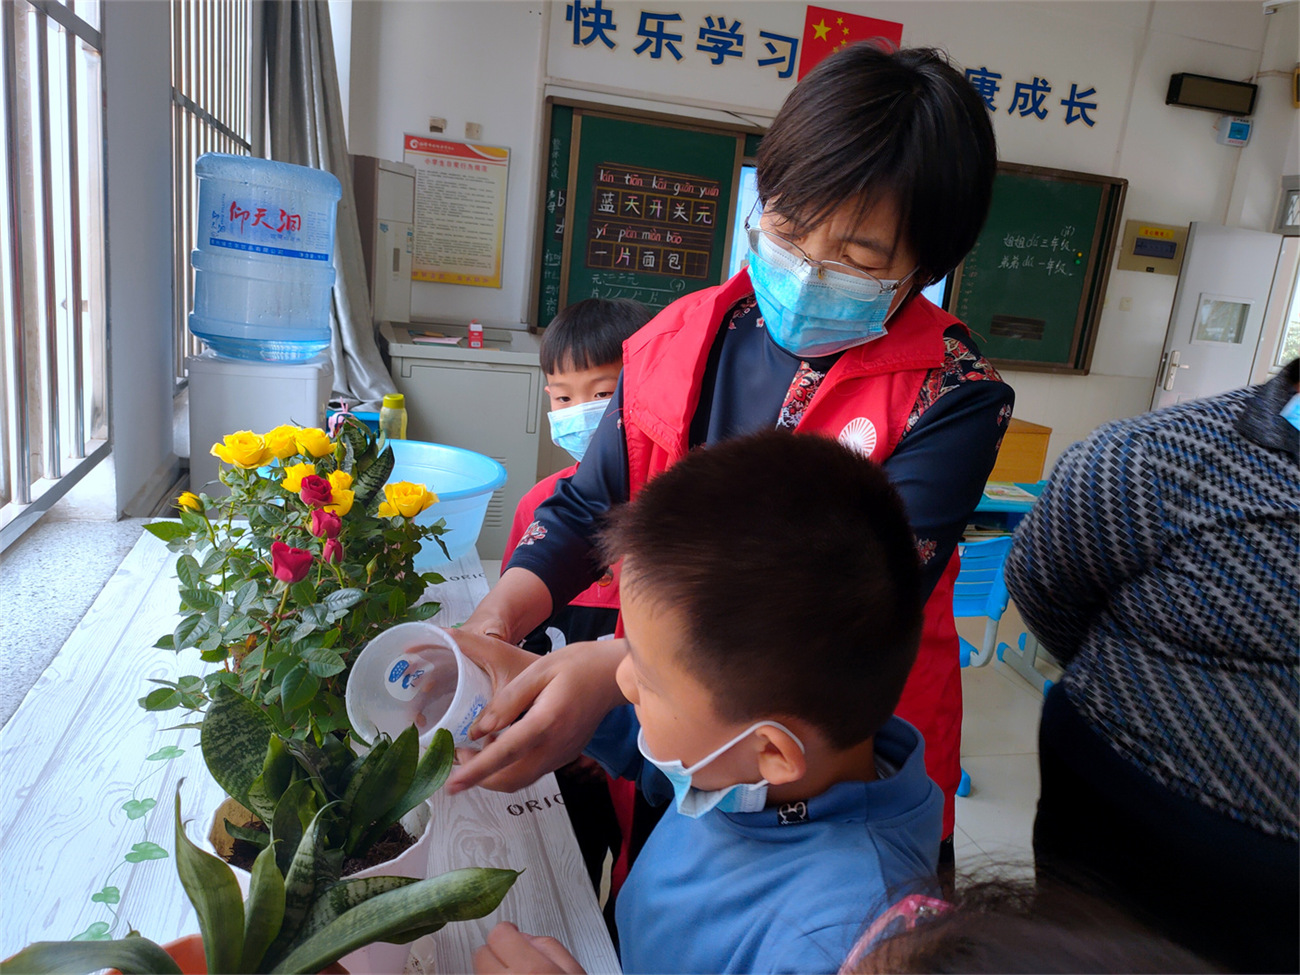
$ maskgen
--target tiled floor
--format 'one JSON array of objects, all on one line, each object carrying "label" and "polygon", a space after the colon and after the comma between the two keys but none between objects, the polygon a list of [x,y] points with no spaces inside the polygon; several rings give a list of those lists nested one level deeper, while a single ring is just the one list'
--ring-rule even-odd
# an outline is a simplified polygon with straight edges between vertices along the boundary
[{"label": "tiled floor", "polygon": [[[1039,789],[1037,758],[1037,731],[1043,696],[1021,677],[994,659],[983,667],[964,670],[963,766],[973,779],[971,795],[957,800],[956,856],[959,869],[964,873],[984,867],[998,867],[998,872],[1025,873],[1032,872],[1032,826]],[[998,636],[1001,642],[1013,643],[1025,628],[1013,606],[1003,617]],[[958,632],[976,644],[983,638],[984,620],[958,620]],[[489,586],[499,578],[500,561],[483,562]],[[1055,680],[1060,674],[1048,665],[1043,672]]]}]

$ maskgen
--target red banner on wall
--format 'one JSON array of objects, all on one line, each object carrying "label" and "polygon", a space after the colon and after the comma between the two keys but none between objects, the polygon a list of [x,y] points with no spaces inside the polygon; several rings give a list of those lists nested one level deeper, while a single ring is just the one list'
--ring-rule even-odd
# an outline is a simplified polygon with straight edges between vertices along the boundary
[{"label": "red banner on wall", "polygon": [[902,24],[810,5],[806,9],[805,27],[802,40],[798,79],[802,78],[823,59],[846,45],[865,40],[882,39],[897,47],[901,46]]}]

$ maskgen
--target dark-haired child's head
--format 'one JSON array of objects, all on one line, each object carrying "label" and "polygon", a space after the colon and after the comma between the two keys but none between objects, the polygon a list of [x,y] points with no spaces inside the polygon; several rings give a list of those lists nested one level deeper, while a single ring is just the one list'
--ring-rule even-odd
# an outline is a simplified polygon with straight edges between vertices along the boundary
[{"label": "dark-haired child's head", "polygon": [[[915,544],[900,500],[879,466],[828,438],[769,432],[697,450],[649,483],[632,503],[612,512],[602,539],[608,565],[622,558],[621,603],[630,651],[619,672],[619,686],[637,708],[647,748],[658,759],[692,765],[760,721],[776,721],[795,734],[812,772],[815,756],[844,752],[868,742],[893,712],[918,648],[922,611]],[[762,778],[775,785],[804,777],[782,732],[767,725],[694,776],[699,789],[717,789]]]},{"label": "dark-haired child's head", "polygon": [[561,310],[547,327],[540,344],[539,356],[553,411],[613,396],[622,367],[622,344],[652,317],[650,310],[638,302],[622,299],[605,299],[591,298],[574,303]]},{"label": "dark-haired child's head", "polygon": [[798,242],[824,223],[833,231],[833,241],[813,240],[816,249],[804,247],[813,258],[856,264],[881,279],[899,279],[915,268],[914,288],[939,280],[960,262],[973,245],[987,215],[996,168],[996,144],[987,109],[977,91],[940,51],[917,48],[887,52],[867,41],[846,48],[823,61],[793,89],[761,143],[757,163],[758,191],[764,207],[763,227]]}]

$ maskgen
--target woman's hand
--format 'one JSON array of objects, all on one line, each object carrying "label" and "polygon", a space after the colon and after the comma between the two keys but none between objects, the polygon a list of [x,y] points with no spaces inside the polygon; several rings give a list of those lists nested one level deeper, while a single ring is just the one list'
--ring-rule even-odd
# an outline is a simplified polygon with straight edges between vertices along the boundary
[{"label": "woman's hand", "polygon": [[486,944],[474,953],[474,970],[477,975],[578,975],[585,975],[584,970],[569,951],[554,938],[529,935],[519,931],[515,925],[508,922],[500,922],[490,932]]},{"label": "woman's hand", "polygon": [[[511,792],[532,784],[541,776],[577,758],[606,714],[626,701],[618,689],[615,674],[626,651],[625,640],[573,643],[539,659],[525,651],[517,651],[534,662],[502,687],[498,682],[498,672],[493,672],[495,694],[469,731],[474,739],[494,735],[479,753],[462,753],[462,765],[449,778],[446,788],[452,795],[477,785],[496,791]],[[476,653],[490,649],[504,676],[518,660],[500,651],[500,641],[491,641],[493,648],[479,644],[485,637],[475,637],[466,654],[478,662]]]}]

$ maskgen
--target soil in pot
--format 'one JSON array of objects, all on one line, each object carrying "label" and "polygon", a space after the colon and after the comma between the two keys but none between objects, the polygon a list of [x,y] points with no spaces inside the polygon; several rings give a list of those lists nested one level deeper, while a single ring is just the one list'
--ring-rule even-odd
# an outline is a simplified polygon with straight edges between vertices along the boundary
[{"label": "soil in pot", "polygon": [[[395,823],[371,846],[364,857],[347,857],[342,865],[342,875],[347,876],[396,858],[417,842],[400,823]],[[255,844],[236,838],[228,862],[232,865],[251,872],[254,861],[261,850]],[[253,819],[242,825],[260,832],[269,833],[268,828],[259,820]]]}]

